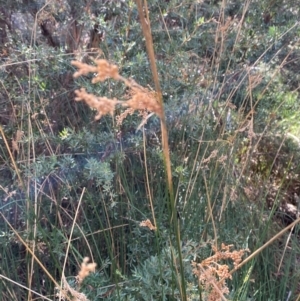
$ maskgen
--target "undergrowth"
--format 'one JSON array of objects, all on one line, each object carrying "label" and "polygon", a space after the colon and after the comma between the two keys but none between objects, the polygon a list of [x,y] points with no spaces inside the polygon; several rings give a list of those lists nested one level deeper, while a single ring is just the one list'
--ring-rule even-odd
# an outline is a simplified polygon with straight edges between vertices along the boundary
[{"label": "undergrowth", "polygon": [[299,161],[299,23],[297,19],[299,8],[293,1],[135,1],[78,1],[56,1],[6,4],[0,10],[1,67],[0,158],[0,284],[1,300],[300,300],[299,273],[299,209],[300,196]]}]

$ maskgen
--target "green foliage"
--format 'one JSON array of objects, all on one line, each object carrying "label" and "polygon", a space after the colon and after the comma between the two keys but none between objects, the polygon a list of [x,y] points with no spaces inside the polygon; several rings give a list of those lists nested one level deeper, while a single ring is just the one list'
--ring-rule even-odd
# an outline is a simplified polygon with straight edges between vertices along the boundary
[{"label": "green foliage", "polygon": [[[139,131],[141,119],[138,113],[127,116],[121,125],[109,116],[93,123],[94,112],[84,104],[74,101],[74,90],[81,86],[98,96],[125,98],[127,91],[123,84],[108,81],[95,85],[91,84],[89,76],[74,80],[71,60],[77,59],[92,64],[95,58],[105,58],[117,64],[121,75],[133,79],[141,85],[154,87],[135,1],[0,1],[0,107],[0,213],[0,278],[4,275],[0,282],[1,300],[31,300],[39,298],[15,283],[21,284],[54,301],[55,285],[20,240],[19,234],[56,281],[60,282],[63,271],[71,287],[78,288],[75,279],[84,256],[88,256],[98,264],[97,271],[86,278],[80,289],[91,300],[180,300],[179,258],[174,242],[174,234],[170,229],[170,215],[161,147],[160,119],[153,115]],[[298,215],[300,190],[299,167],[300,104],[299,97],[299,8],[294,1],[195,1],[174,1],[148,1],[152,33],[163,96],[168,129],[176,203],[183,256],[184,274],[189,300],[206,300],[208,292],[201,292],[190,265],[191,259],[200,262],[211,255],[210,244],[233,243],[236,249],[249,248],[253,252],[295,217],[285,209],[293,207]],[[236,273],[230,283],[228,300],[280,300],[297,299],[299,276],[299,245],[296,234],[291,233],[269,247]],[[156,232],[140,226],[140,222],[148,219],[157,224]],[[116,115],[122,114],[122,108],[117,108]]]}]

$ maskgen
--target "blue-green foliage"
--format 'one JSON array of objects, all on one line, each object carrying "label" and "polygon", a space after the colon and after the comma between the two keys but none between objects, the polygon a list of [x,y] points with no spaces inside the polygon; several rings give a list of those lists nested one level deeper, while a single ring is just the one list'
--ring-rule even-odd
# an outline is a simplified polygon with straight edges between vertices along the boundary
[{"label": "blue-green foliage", "polygon": [[[153,87],[151,72],[137,11],[134,1],[22,1],[1,1],[0,84],[0,122],[8,144],[0,137],[0,211],[30,246],[34,237],[38,246],[34,251],[57,281],[61,280],[62,264],[67,256],[66,275],[71,287],[77,287],[74,279],[83,256],[91,256],[98,265],[97,272],[86,278],[81,288],[90,300],[179,300],[178,256],[173,247],[175,237],[170,228],[168,194],[166,190],[159,117],[151,116],[144,129],[137,131],[141,119],[137,113],[129,116],[119,126],[110,115],[97,122],[93,121],[95,112],[83,103],[74,101],[74,90],[82,87],[96,95],[126,99],[127,87],[111,80],[95,85],[90,82],[92,75],[73,79],[74,69],[69,61],[76,59],[92,65],[95,58],[105,58],[117,64],[121,75],[127,78],[131,77],[141,85]],[[237,248],[249,245],[252,251],[259,247],[269,214],[263,205],[268,191],[276,186],[275,199],[287,193],[290,201],[294,201],[299,185],[297,165],[291,158],[297,158],[298,146],[284,145],[277,138],[280,133],[293,134],[297,140],[300,134],[299,67],[299,8],[294,1],[250,1],[246,12],[246,1],[228,1],[224,8],[219,1],[148,1],[155,54],[164,98],[176,199],[181,238],[186,282],[190,300],[200,300],[197,280],[192,274],[190,260],[202,261],[212,253],[207,244],[217,238],[218,242],[234,243]],[[286,264],[284,274],[279,274],[274,262],[262,259],[244,284],[243,269],[233,280],[231,298],[240,287],[244,289],[241,301],[248,300],[248,292],[253,293],[258,301],[274,296],[279,300],[287,300],[286,289],[295,290],[295,283],[299,283],[298,274]],[[29,284],[30,255],[1,216],[0,247],[1,273],[22,284]],[[26,13],[31,21],[36,15],[38,24],[20,36],[20,30],[8,27],[10,12]],[[48,296],[53,295],[54,285],[36,264],[32,289]],[[0,281],[3,300],[22,300],[26,294],[19,286]],[[52,20],[61,31],[51,33],[56,46],[49,45],[49,36],[42,35],[40,24]],[[139,225],[142,220],[153,219],[153,213],[157,223],[157,233]],[[17,151],[10,148],[18,129],[24,132]],[[256,135],[249,137],[249,115]],[[269,249],[280,258],[281,247]],[[299,246],[295,243],[289,251],[298,252]],[[274,138],[261,140],[261,132]],[[261,79],[256,86],[252,86],[254,77]],[[229,115],[232,119],[230,129],[226,123]],[[214,151],[218,151],[216,156],[206,161]],[[253,143],[258,140],[262,142],[254,149]],[[70,250],[66,255],[66,246],[70,240]],[[115,115],[123,112],[119,106]],[[18,182],[18,173],[24,183]],[[296,262],[294,252],[290,257]],[[217,229],[214,234],[213,220]]]}]

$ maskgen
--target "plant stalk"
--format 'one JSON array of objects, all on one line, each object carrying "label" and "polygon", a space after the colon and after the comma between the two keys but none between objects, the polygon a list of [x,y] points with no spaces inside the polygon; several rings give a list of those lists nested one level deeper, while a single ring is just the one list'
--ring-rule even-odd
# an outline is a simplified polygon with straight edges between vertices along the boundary
[{"label": "plant stalk", "polygon": [[183,263],[181,250],[180,228],[178,223],[175,202],[174,190],[173,186],[171,164],[169,147],[168,140],[168,133],[166,123],[161,87],[160,86],[154,51],[153,42],[150,24],[149,13],[146,0],[144,1],[144,5],[142,5],[141,0],[136,0],[140,21],[144,37],[145,37],[147,53],[149,58],[151,70],[158,102],[159,102],[162,108],[162,113],[160,117],[161,121],[162,145],[164,160],[165,169],[167,178],[167,183],[169,196],[169,200],[171,209],[171,215],[170,222],[173,226],[174,231],[176,238],[179,260],[180,264],[181,284],[180,289],[182,301],[186,301],[187,300],[185,284]]}]

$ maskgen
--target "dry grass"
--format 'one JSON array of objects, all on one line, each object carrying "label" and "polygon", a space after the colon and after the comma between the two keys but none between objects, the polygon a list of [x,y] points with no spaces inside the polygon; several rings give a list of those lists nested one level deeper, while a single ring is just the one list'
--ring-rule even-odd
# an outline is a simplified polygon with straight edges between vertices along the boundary
[{"label": "dry grass", "polygon": [[[78,71],[74,73],[74,78],[96,72],[96,76],[92,79],[92,83],[102,82],[110,78],[124,82],[129,89],[129,91],[125,96],[126,100],[122,101],[115,99],[111,99],[104,97],[100,97],[87,93],[84,88],[75,91],[76,96],[75,101],[84,101],[89,106],[97,111],[97,115],[95,116],[95,120],[99,120],[103,116],[109,114],[113,116],[117,104],[128,108],[126,112],[132,114],[133,111],[146,111],[154,113],[160,117],[162,117],[162,106],[157,99],[156,93],[137,84],[135,81],[126,79],[119,75],[117,66],[109,63],[105,60],[101,59],[94,61],[97,66],[91,66],[87,64],[76,61],[72,61],[72,65],[77,66]],[[125,119],[123,114],[121,119],[120,117],[118,121]]]},{"label": "dry grass", "polygon": [[200,263],[192,261],[193,272],[197,277],[199,282],[199,286],[201,286],[207,294],[207,301],[214,301],[225,300],[227,299],[223,296],[229,293],[229,290],[226,281],[228,279],[232,279],[232,276],[229,270],[229,265],[225,261],[231,260],[235,268],[242,262],[242,258],[246,252],[250,250],[244,249],[237,251],[231,251],[232,245],[226,246],[223,242],[220,249],[218,249],[214,246],[212,246],[213,251],[215,254],[205,259]]},{"label": "dry grass", "polygon": [[82,262],[80,270],[77,275],[76,278],[78,285],[77,289],[72,288],[67,281],[65,276],[63,274],[62,279],[62,287],[58,293],[56,295],[58,299],[59,300],[63,301],[67,300],[80,301],[88,301],[88,300],[85,294],[79,292],[80,288],[80,286],[83,281],[91,272],[95,272],[95,269],[97,265],[96,263],[89,263],[89,258],[85,257]]},{"label": "dry grass", "polygon": [[[154,114],[164,120],[163,106],[160,97],[161,91],[156,87],[155,91],[142,87],[132,80],[123,78],[119,73],[118,67],[105,60],[94,60],[95,65],[90,65],[77,61],[71,63],[79,70],[74,74],[74,78],[91,73],[95,75],[91,83],[98,83],[110,79],[123,82],[128,89],[122,100],[98,96],[89,93],[83,88],[75,91],[75,100],[85,102],[88,106],[96,111],[95,120],[99,120],[107,114],[116,119],[118,125],[122,124],[127,115],[139,111],[143,119],[141,126]],[[192,262],[193,272],[208,297],[204,300],[226,300],[224,296],[229,292],[226,280],[231,279],[232,272],[229,271],[228,261],[232,261],[234,271],[253,258],[264,248],[275,240],[277,236],[242,262],[242,257],[247,250],[230,251],[231,246],[222,245],[220,249],[213,247],[214,255],[207,258],[200,263]],[[88,259],[84,258],[77,276],[77,289],[72,288],[67,281],[63,272],[60,289],[61,300],[87,300],[86,296],[79,292],[82,282],[96,267],[96,263],[88,263]],[[262,80],[262,75],[251,74],[249,69],[248,77],[249,85],[246,91],[251,99],[251,111],[240,125],[236,133],[247,132],[251,147],[258,135],[254,133],[253,124],[254,109],[256,105],[252,99],[252,91]],[[219,67],[219,58],[224,50],[225,41],[234,23],[232,19],[223,19],[220,14],[219,27],[219,32],[216,36],[216,50],[213,54],[213,65]],[[22,182],[15,158],[22,151],[21,147],[23,132],[18,129],[11,140],[11,149],[1,127],[0,128],[1,133],[5,143],[13,166],[21,184]],[[147,7],[143,9],[141,1],[137,1],[141,17],[141,23],[145,34],[146,43],[152,47],[152,52],[147,48],[152,68],[154,63],[153,46],[150,28],[150,22]],[[221,164],[226,160],[228,156],[218,153],[218,150],[213,150],[201,163],[206,164],[215,159]],[[33,250],[32,259],[36,260],[35,250],[39,251],[42,245],[36,244],[32,241],[26,241],[27,248]],[[148,219],[141,222],[140,226],[147,227],[151,230],[157,231],[154,215],[153,217],[154,225]],[[0,187],[6,194],[5,201],[17,192]],[[239,22],[241,26],[250,1],[246,1],[245,9]],[[118,116],[114,116],[117,105],[125,110]],[[236,189],[228,187],[233,197],[238,199]],[[242,186],[242,180],[243,170],[237,178],[238,186]],[[244,189],[250,190],[253,186],[248,182]],[[235,140],[236,135],[228,138],[229,143]],[[33,265],[29,269],[28,275],[33,274]],[[211,219],[213,220],[211,205],[209,200]],[[35,151],[33,146],[32,156],[35,160]],[[220,90],[222,92],[226,82],[224,81]],[[245,156],[245,163],[248,159],[248,150]],[[231,96],[229,96],[227,102],[229,106]],[[216,115],[217,119],[221,120],[221,116]],[[36,209],[34,214],[39,215]],[[144,1],[144,7],[148,1]],[[41,23],[40,18],[36,21]],[[32,120],[36,119],[33,114]],[[154,70],[155,76],[158,72]],[[298,219],[293,225],[300,221]],[[259,97],[258,102],[263,98]],[[36,199],[34,204],[38,204]],[[215,240],[217,235],[215,230]],[[31,280],[29,286],[32,287]],[[34,237],[37,235],[35,230]],[[243,169],[245,165],[241,164]],[[165,143],[167,139],[165,135]]]},{"label": "dry grass", "polygon": [[[114,98],[110,99],[105,97],[99,97],[93,94],[88,94],[84,88],[75,91],[76,96],[75,101],[84,101],[88,106],[97,111],[95,120],[99,120],[102,116],[109,115],[114,116],[115,109],[118,104],[128,108],[116,118],[118,126],[121,124],[126,116],[138,110],[144,116],[144,120],[148,119],[144,112],[151,112],[150,117],[153,113],[162,119],[163,115],[163,105],[158,101],[156,93],[138,85],[135,81],[126,79],[119,75],[117,66],[111,64],[105,60],[95,60],[95,66],[91,66],[77,61],[71,63],[79,69],[73,74],[75,78],[82,75],[88,75],[90,72],[96,74],[91,83],[98,83],[110,78],[116,80],[124,82],[130,91],[125,95],[126,100],[121,101]],[[193,274],[197,276],[200,285],[208,295],[208,301],[227,300],[224,296],[229,293],[226,280],[232,278],[229,265],[224,261],[231,260],[235,269],[242,261],[243,255],[250,250],[231,251],[231,245],[227,246],[222,244],[220,250],[215,246],[211,246],[215,254],[202,261],[201,263],[192,262],[193,270]],[[90,271],[86,261],[82,263],[82,269],[78,275],[79,284],[82,280]],[[141,221],[140,226],[147,227],[151,230],[157,230],[150,220]],[[205,163],[216,157],[218,151],[214,150],[204,162]],[[70,291],[67,285],[63,285]],[[94,269],[93,263],[91,266]]]},{"label": "dry grass", "polygon": [[139,225],[142,227],[146,227],[150,229],[150,230],[154,230],[154,231],[158,229],[152,224],[152,222],[148,219],[144,221],[142,221]]}]

